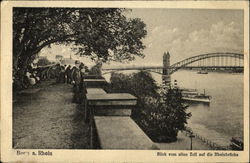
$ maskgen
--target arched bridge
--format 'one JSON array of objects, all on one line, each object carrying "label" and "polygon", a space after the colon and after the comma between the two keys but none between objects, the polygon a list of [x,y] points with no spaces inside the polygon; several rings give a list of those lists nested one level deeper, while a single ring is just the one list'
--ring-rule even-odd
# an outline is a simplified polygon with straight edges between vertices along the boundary
[{"label": "arched bridge", "polygon": [[[219,52],[217,53],[211,53],[194,56],[183,60],[176,63],[166,68],[170,69],[169,70],[169,73],[172,74],[177,71],[184,68],[192,69],[196,68],[201,69],[243,69],[244,67],[244,54],[225,52]],[[110,68],[102,69],[102,75],[104,75],[110,73],[119,71],[132,70],[143,70],[152,72],[160,74],[163,74],[163,66],[132,66],[134,67],[130,67]]]}]

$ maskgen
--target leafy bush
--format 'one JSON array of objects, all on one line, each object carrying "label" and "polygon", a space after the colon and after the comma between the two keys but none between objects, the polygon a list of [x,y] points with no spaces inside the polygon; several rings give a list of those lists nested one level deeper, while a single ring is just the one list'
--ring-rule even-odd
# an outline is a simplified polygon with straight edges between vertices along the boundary
[{"label": "leafy bush", "polygon": [[109,90],[110,90],[113,92],[118,92],[129,93],[139,98],[145,97],[147,96],[154,97],[158,97],[159,95],[158,91],[157,93],[158,87],[155,81],[152,77],[150,73],[142,71],[139,71],[141,72],[130,74],[132,75],[127,75],[120,73],[113,73],[111,74]]},{"label": "leafy bush", "polygon": [[185,128],[185,124],[187,124],[187,120],[191,115],[191,113],[187,113],[187,110],[188,106],[183,103],[182,98],[181,91],[178,89],[169,89],[167,92],[163,93],[164,99],[165,100],[159,99],[149,100],[147,99],[143,101],[144,103],[144,108],[142,113],[141,111],[141,117],[143,117],[143,120],[139,118],[140,119],[136,119],[137,122],[143,129],[153,141],[160,142],[169,142],[176,141],[177,139],[177,135],[179,130],[184,130]]},{"label": "leafy bush", "polygon": [[142,71],[138,73],[134,73],[130,75],[126,75],[118,73],[113,73],[111,76],[109,88],[110,92],[130,93],[138,98],[137,106],[132,112],[132,117],[135,121],[153,141],[160,142],[169,142],[176,141],[177,137],[178,130],[184,130],[188,119],[191,115],[191,113],[187,113],[188,106],[183,102],[182,97],[181,91],[177,88],[170,88],[168,91],[164,92],[160,95],[159,88],[156,84],[150,73]]}]

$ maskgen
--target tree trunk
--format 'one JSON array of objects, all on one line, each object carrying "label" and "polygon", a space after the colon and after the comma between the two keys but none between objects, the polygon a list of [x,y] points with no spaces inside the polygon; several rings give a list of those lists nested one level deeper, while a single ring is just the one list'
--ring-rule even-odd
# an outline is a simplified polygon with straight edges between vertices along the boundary
[{"label": "tree trunk", "polygon": [[21,83],[24,84],[25,76],[27,70],[28,64],[29,66],[28,60],[29,62],[29,58],[28,55],[21,55],[17,62],[18,64],[17,74]]}]

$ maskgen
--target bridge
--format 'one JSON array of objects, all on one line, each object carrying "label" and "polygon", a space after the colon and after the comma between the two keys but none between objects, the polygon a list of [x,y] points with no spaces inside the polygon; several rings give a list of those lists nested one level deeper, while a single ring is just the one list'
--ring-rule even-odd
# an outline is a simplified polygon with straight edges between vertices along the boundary
[{"label": "bridge", "polygon": [[[131,70],[139,70],[151,72],[156,73],[162,75],[162,79],[165,84],[168,85],[171,83],[171,74],[181,69],[188,69],[209,70],[227,70],[238,71],[242,72],[244,69],[244,55],[239,53],[223,52],[211,53],[203,54],[195,56],[190,57],[171,65],[170,64],[170,55],[168,52],[163,54],[163,66],[132,66],[128,67],[110,68],[102,68],[101,72],[102,72],[101,76],[102,75],[108,74],[114,72],[124,71]],[[53,68],[54,66],[49,65],[43,68],[48,68],[47,75],[48,75],[49,70]]]},{"label": "bridge", "polygon": [[[217,53],[211,53],[194,56],[183,60],[176,63],[170,66],[168,64],[165,66],[168,70],[170,75],[177,71],[181,69],[205,69],[203,70],[229,69],[233,70],[238,69],[243,69],[244,67],[244,54],[225,52],[219,52]],[[114,72],[129,70],[143,70],[156,73],[163,75],[164,74],[164,66],[133,66],[129,67],[109,68],[102,68],[102,75],[103,75]],[[166,59],[167,54],[164,54]],[[167,60],[165,63],[168,62]],[[170,60],[170,55],[169,58]]]},{"label": "bridge", "polygon": [[163,54],[163,66],[142,66],[140,67],[136,66],[130,67],[116,68],[102,69],[102,75],[103,75],[114,72],[128,70],[142,70],[157,73],[163,76],[162,77],[163,84],[170,88],[171,85],[171,74],[181,69],[196,69],[209,70],[207,69],[214,70],[220,69],[227,70],[243,70],[244,68],[244,56],[243,54],[227,52],[223,52],[211,53],[203,54],[191,57],[188,58],[178,62],[170,66],[170,56],[169,52]]}]

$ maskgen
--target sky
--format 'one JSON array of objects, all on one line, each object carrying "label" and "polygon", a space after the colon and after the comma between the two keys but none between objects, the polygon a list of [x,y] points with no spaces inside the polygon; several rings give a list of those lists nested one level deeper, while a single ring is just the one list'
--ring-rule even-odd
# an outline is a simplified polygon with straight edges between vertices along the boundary
[{"label": "sky", "polygon": [[[147,36],[142,40],[146,46],[143,52],[145,56],[143,59],[139,58],[127,64],[113,63],[109,66],[120,66],[135,65],[139,66],[148,65],[162,65],[162,59],[163,53],[168,51],[170,54],[171,64],[182,60],[189,57],[201,54],[216,52],[230,52],[243,53],[244,48],[243,43],[244,37],[243,10],[229,10],[222,9],[218,10],[212,9],[175,9],[157,8],[151,9],[141,8],[136,8],[131,11],[126,13],[126,17],[139,18],[146,24]],[[46,48],[41,51],[41,55],[48,55],[48,59],[53,59],[55,55],[60,54],[67,58],[68,58],[70,54],[75,58],[80,59],[76,57],[69,47],[57,45],[52,45],[50,49]],[[87,58],[82,58],[81,60],[90,65],[93,64]]]}]

